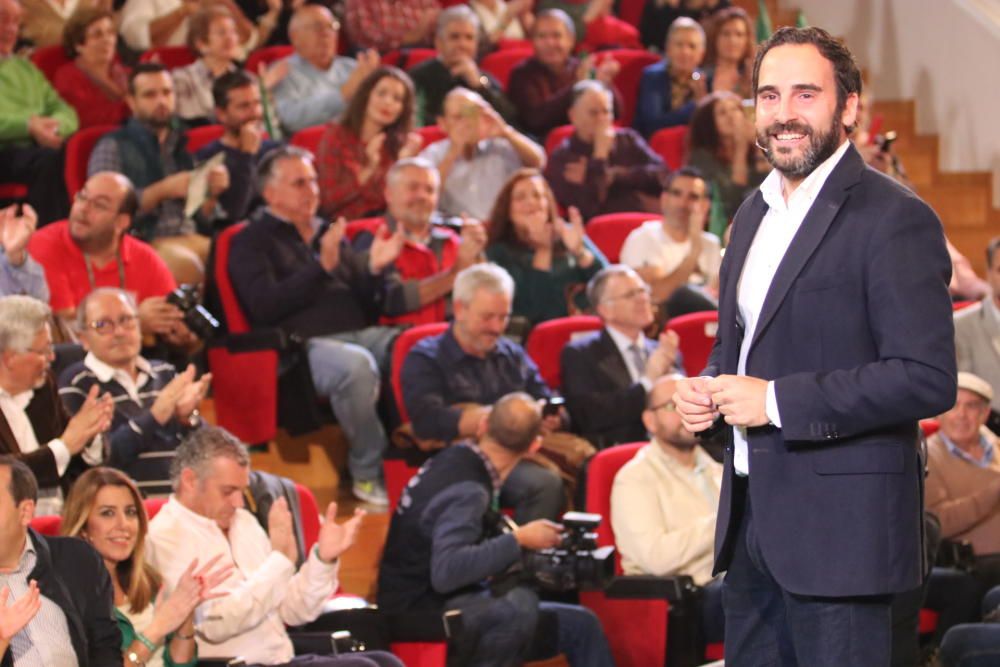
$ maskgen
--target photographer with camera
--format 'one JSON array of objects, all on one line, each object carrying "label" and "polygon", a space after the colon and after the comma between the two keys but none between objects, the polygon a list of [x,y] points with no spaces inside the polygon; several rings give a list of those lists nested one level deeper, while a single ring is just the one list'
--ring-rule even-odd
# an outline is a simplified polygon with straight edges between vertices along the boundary
[{"label": "photographer with camera", "polygon": [[521,665],[534,635],[540,609],[554,613],[558,621],[558,647],[573,667],[613,665],[613,661],[602,629],[594,613],[579,606],[540,601],[533,590],[521,584],[492,592],[489,583],[520,563],[523,551],[534,552],[560,545],[562,527],[541,518],[493,537],[486,537],[486,518],[498,509],[499,490],[505,478],[523,458],[541,447],[542,414],[538,403],[526,393],[518,392],[501,397],[479,427],[479,444],[468,441],[447,448],[428,461],[407,487],[391,522],[379,575],[378,606],[387,613],[439,613],[456,608],[462,612],[462,630],[455,647],[464,666]]},{"label": "photographer with camera", "polygon": [[79,412],[93,388],[112,397],[114,409],[110,428],[104,436],[111,448],[105,465],[120,469],[134,479],[144,496],[170,494],[170,466],[181,440],[201,423],[198,407],[209,388],[211,373],[196,379],[194,365],[189,365],[181,374],[169,363],[147,359],[140,355],[142,330],[138,309],[130,293],[117,288],[105,287],[94,290],[80,304],[77,320],[77,331],[88,354],[85,359],[66,368],[59,377],[60,395],[70,415]]}]

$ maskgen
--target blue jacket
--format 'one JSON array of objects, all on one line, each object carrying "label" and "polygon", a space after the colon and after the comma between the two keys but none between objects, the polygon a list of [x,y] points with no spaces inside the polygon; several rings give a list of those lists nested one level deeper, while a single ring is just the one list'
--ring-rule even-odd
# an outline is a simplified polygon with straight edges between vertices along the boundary
[{"label": "blue jacket", "polygon": [[[633,122],[634,128],[647,138],[659,129],[688,124],[696,106],[696,101],[690,101],[675,109],[671,107],[671,81],[669,75],[669,62],[665,59],[643,69],[640,81],[636,110]],[[700,68],[695,71],[705,77],[705,74]],[[707,89],[711,90],[711,82],[707,81]]]}]

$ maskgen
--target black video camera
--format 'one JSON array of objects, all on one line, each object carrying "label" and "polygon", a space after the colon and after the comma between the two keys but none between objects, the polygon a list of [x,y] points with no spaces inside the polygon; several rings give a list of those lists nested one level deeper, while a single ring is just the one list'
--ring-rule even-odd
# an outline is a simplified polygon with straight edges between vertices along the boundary
[{"label": "black video camera", "polygon": [[179,309],[183,313],[185,325],[202,340],[209,340],[220,328],[220,324],[211,313],[200,304],[200,296],[198,286],[191,284],[182,284],[166,296],[166,301]]},{"label": "black video camera", "polygon": [[[554,548],[525,552],[520,562],[493,581],[494,590],[508,588],[521,583],[532,584],[543,590],[557,592],[603,589],[614,576],[614,546],[597,547],[596,531],[602,519],[601,515],[593,513],[567,512],[561,520],[566,531],[560,544]],[[512,532],[513,526],[509,520],[501,515],[496,534]]]}]

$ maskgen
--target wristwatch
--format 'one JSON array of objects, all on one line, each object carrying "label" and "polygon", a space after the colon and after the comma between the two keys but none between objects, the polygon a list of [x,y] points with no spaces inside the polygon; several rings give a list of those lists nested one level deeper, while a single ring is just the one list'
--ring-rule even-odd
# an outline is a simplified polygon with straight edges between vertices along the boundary
[{"label": "wristwatch", "polygon": [[194,409],[189,416],[187,421],[187,425],[191,428],[195,428],[201,425],[201,417],[200,413],[198,409]]},{"label": "wristwatch", "polygon": [[129,651],[126,656],[131,663],[137,667],[146,667],[146,662],[141,659],[135,651]]}]

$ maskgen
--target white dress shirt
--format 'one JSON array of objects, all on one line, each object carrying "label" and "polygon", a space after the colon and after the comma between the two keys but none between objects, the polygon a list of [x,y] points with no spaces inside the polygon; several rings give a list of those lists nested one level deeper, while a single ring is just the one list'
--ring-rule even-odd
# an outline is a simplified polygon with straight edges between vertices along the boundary
[{"label": "white dress shirt", "polygon": [[[760,189],[768,209],[762,220],[751,245],[739,280],[737,297],[738,313],[744,332],[740,351],[737,374],[745,376],[748,355],[762,308],[775,274],[797,232],[830,174],[846,152],[850,142],[845,139],[838,149],[806,177],[786,200],[783,192],[784,178],[778,170],[772,170],[762,183]],[[750,473],[746,428],[735,426],[734,431],[734,466],[737,473],[744,476]],[[767,387],[766,413],[772,423],[779,428],[781,424],[772,378]]]},{"label": "white dress shirt", "polygon": [[[22,454],[26,454],[36,451],[41,447],[26,411],[34,395],[34,390],[29,390],[12,395],[0,388],[0,407]],[[61,513],[63,501],[62,491],[59,487],[39,488],[35,511],[35,516],[55,515]],[[45,445],[52,451],[58,475],[63,477],[72,457],[68,448],[60,438],[54,438]],[[103,444],[98,436],[83,449],[83,458],[89,465],[100,465],[103,461]]]},{"label": "white dress shirt", "polygon": [[645,375],[645,373],[637,367],[634,357],[633,346],[637,346],[641,350],[644,357],[648,359],[648,355],[646,349],[646,338],[641,332],[635,340],[630,339],[623,333],[610,326],[606,326],[606,330],[618,349],[624,361],[632,382],[637,382],[643,384],[647,391],[651,388],[652,384]]},{"label": "white dress shirt", "polygon": [[338,564],[323,564],[313,548],[303,566],[296,573],[294,563],[281,553],[272,549],[268,536],[251,513],[243,509],[237,510],[228,533],[224,533],[213,520],[188,510],[173,495],[150,523],[148,540],[150,562],[162,575],[168,591],[173,589],[182,573],[196,557],[201,564],[218,555],[222,556],[215,566],[234,565],[233,573],[215,590],[228,593],[223,597],[203,603],[195,612],[198,653],[203,658],[242,656],[248,663],[277,664],[289,662],[294,656],[292,644],[287,634],[286,625],[302,625],[315,619],[321,612],[324,603],[336,589]]}]

